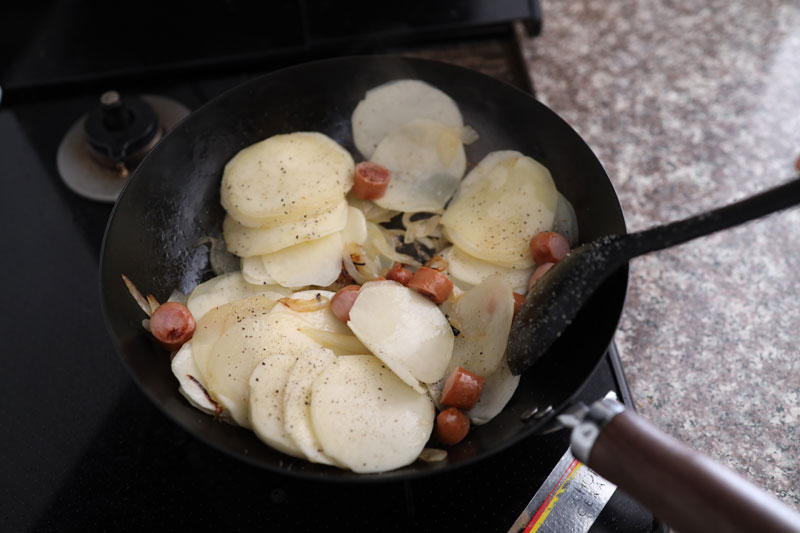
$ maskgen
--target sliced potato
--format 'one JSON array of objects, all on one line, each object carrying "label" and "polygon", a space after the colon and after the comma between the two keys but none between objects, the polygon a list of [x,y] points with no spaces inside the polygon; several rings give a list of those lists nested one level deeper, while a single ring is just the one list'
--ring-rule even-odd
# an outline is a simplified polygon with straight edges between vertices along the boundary
[{"label": "sliced potato", "polygon": [[558,200],[558,194],[549,171],[543,166],[529,157],[512,157],[501,160],[488,170],[482,178],[468,185],[465,192],[450,203],[441,221],[448,239],[455,245],[472,256],[506,267],[524,268],[534,265],[529,250],[529,243],[532,235],[552,229]]},{"label": "sliced potato", "polygon": [[340,275],[342,266],[342,255],[344,247],[340,231],[325,237],[283,249],[273,253],[261,256],[265,269],[269,276],[282,286],[287,287],[301,287],[310,285],[327,286],[334,282]]},{"label": "sliced potato", "polygon": [[371,157],[371,161],[382,165],[391,171],[391,178],[384,196],[373,201],[383,208],[407,212],[442,212],[446,203],[457,189],[466,169],[466,160],[461,137],[461,128],[451,126],[425,118],[418,118],[394,129],[382,140]]},{"label": "sliced potato", "polygon": [[249,416],[251,427],[259,439],[280,452],[296,457],[305,458],[305,456],[286,431],[284,426],[283,407],[283,395],[291,370],[300,356],[295,355],[280,354],[273,354],[264,359],[253,371],[249,380],[250,391],[249,404]]},{"label": "sliced potato", "polygon": [[189,402],[193,406],[207,414],[216,416],[221,415],[217,408],[218,404],[214,402],[207,391],[202,377],[196,365],[192,351],[191,343],[187,342],[180,349],[173,358],[171,364],[171,369],[179,383],[179,391]]},{"label": "sliced potato", "polygon": [[470,255],[454,245],[441,251],[441,256],[447,261],[448,265],[445,272],[452,281],[462,289],[467,290],[479,284],[490,276],[500,274],[513,291],[523,294],[527,291],[527,283],[534,269],[533,267],[527,268],[511,268],[493,264]]},{"label": "sliced potato", "polygon": [[578,243],[579,233],[578,228],[577,217],[573,207],[569,201],[559,192],[554,222],[553,231],[557,232],[566,237],[569,242],[571,247],[575,247]]},{"label": "sliced potato", "polygon": [[298,244],[314,240],[339,231],[345,228],[348,217],[348,203],[343,199],[331,208],[317,209],[304,214],[300,220],[286,223],[281,225],[268,227],[252,228],[242,225],[228,214],[223,221],[223,234],[228,250],[232,253],[241,257],[249,257],[267,254]]},{"label": "sliced potato", "polygon": [[319,345],[298,330],[303,325],[288,315],[272,315],[268,313],[249,316],[226,330],[215,344],[207,361],[205,375],[208,388],[218,401],[231,412],[231,416],[240,426],[249,427],[249,378],[256,366],[267,357],[273,354],[301,355],[308,351],[320,349]]},{"label": "sliced potato", "polygon": [[453,349],[453,335],[450,325],[438,307],[429,299],[394,281],[377,281],[364,284],[350,311],[349,327],[366,346],[405,382],[419,392],[426,392],[419,382],[427,383],[434,382],[442,378],[450,360]]},{"label": "sliced potato", "polygon": [[288,220],[297,220],[311,210],[332,207],[341,201],[353,183],[354,162],[349,153],[329,137],[317,132],[298,132],[288,134],[276,135],[243,149],[228,162],[223,173],[220,195],[222,205],[230,215],[243,225],[253,227],[282,224]]},{"label": "sliced potato", "polygon": [[426,118],[438,121],[450,126],[463,126],[463,119],[456,103],[446,94],[432,86],[419,80],[404,79],[390,82],[369,90],[356,107],[351,120],[355,145],[366,159],[370,159],[378,144],[391,132],[398,127],[416,118]]},{"label": "sliced potato", "polygon": [[336,461],[356,472],[367,473],[388,471],[412,463],[423,449],[432,432],[435,412],[429,396],[419,394],[399,379],[375,357],[370,355],[350,355],[338,357],[314,381],[311,396],[311,419],[315,433],[325,453]]},{"label": "sliced potato", "polygon": [[353,243],[362,244],[367,240],[367,221],[363,212],[358,207],[349,206],[346,224],[342,231],[342,238],[345,244]]},{"label": "sliced potato", "polygon": [[222,335],[233,325],[241,322],[250,316],[269,313],[275,304],[284,294],[268,291],[246,299],[233,301],[213,308],[202,316],[196,323],[196,329],[190,342],[192,346],[192,353],[203,383],[207,383],[207,365],[215,345]]},{"label": "sliced potato", "polygon": [[490,375],[485,378],[482,394],[472,409],[466,412],[473,424],[480,425],[487,423],[502,411],[517,389],[521,376],[512,375],[504,356],[500,366]]},{"label": "sliced potato", "polygon": [[461,183],[458,190],[454,196],[454,201],[464,195],[469,193],[472,186],[477,183],[480,183],[497,164],[508,161],[512,161],[526,156],[520,152],[511,150],[503,150],[491,152],[481,159],[470,171],[464,178]]},{"label": "sliced potato", "polygon": [[198,285],[190,294],[185,304],[197,322],[207,312],[213,308],[240,299],[244,299],[257,294],[268,291],[289,294],[287,290],[276,285],[254,284],[246,280],[241,272],[235,271],[215,277]]},{"label": "sliced potato", "polygon": [[492,275],[475,287],[467,291],[446,310],[454,327],[459,330],[459,334],[455,339],[452,357],[447,370],[461,366],[481,376],[488,376],[498,368],[503,360],[513,317],[513,297],[511,289],[501,275]]},{"label": "sliced potato", "polygon": [[308,350],[300,356],[290,372],[283,394],[283,415],[285,431],[309,461],[319,463],[331,465],[335,463],[323,450],[312,426],[310,406],[311,400],[312,386],[317,376],[338,357],[332,352],[321,347],[312,350]]},{"label": "sliced potato", "polygon": [[[252,257],[241,257],[241,273],[244,280],[251,284],[258,285],[267,285],[280,287],[275,281],[267,272],[264,266],[261,256],[256,256]],[[284,290],[291,294],[291,290],[281,287]]]}]

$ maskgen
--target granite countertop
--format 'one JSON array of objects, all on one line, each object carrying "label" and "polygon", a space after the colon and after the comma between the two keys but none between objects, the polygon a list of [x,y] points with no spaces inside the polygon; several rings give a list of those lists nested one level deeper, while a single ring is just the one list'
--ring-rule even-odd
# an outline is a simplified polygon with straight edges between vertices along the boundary
[{"label": "granite countertop", "polygon": [[[766,0],[762,2],[606,0],[544,1],[544,33],[535,39],[523,39],[523,52],[539,98],[569,122],[595,151],[611,177],[622,204],[630,232],[725,204],[790,179],[800,150],[800,4],[795,0]],[[663,430],[727,466],[796,509],[800,509],[800,312],[800,209],[795,209],[671,249],[633,260],[628,295],[616,340],[639,413]]]}]

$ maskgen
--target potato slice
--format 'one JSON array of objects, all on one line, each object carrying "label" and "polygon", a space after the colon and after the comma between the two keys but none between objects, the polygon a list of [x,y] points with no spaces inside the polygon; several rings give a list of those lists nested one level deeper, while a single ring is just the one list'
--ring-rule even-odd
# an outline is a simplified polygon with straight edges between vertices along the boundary
[{"label": "potato slice", "polygon": [[358,207],[349,206],[346,225],[342,231],[342,238],[345,245],[350,243],[363,244],[367,238],[367,221],[363,212]]},{"label": "potato slice", "polygon": [[[241,273],[244,280],[251,284],[258,285],[267,285],[281,287],[275,281],[267,272],[264,266],[263,261],[261,256],[256,256],[252,257],[241,257]],[[281,288],[291,294],[291,289]]]},{"label": "potato slice", "polygon": [[283,395],[291,370],[300,356],[285,354],[273,354],[264,359],[254,370],[249,379],[250,393],[249,402],[249,418],[251,426],[258,438],[273,448],[288,455],[301,458],[305,456],[286,431],[284,426],[283,409]]},{"label": "potato slice", "polygon": [[287,134],[276,135],[241,150],[226,165],[223,174],[220,195],[222,205],[230,215],[243,225],[253,227],[283,224],[286,220],[300,220],[303,214],[315,209],[321,209],[338,204],[353,185],[354,162],[349,153],[330,138],[318,132],[299,132]]},{"label": "potato slice", "polygon": [[490,375],[485,378],[482,394],[472,409],[466,412],[473,424],[480,425],[487,423],[501,412],[512,397],[519,384],[521,376],[512,375],[504,356],[499,367]]},{"label": "potato slice", "polygon": [[223,414],[218,411],[217,406],[210,396],[206,389],[202,376],[199,371],[194,360],[191,343],[187,342],[180,348],[171,361],[171,369],[179,383],[179,392],[188,400],[190,404],[204,413],[216,416]]},{"label": "potato slice", "polygon": [[261,256],[267,274],[281,286],[292,288],[311,285],[322,286],[327,286],[334,282],[340,275],[342,266],[342,255],[344,247],[340,231],[319,239],[289,247],[267,255]]},{"label": "potato slice", "polygon": [[493,151],[488,154],[467,173],[460,185],[458,190],[454,196],[454,201],[464,195],[468,194],[472,186],[481,182],[496,165],[500,163],[526,157],[522,152],[510,150]]},{"label": "potato slice", "polygon": [[579,232],[576,214],[572,205],[561,193],[559,193],[555,216],[554,225],[552,230],[561,234],[566,237],[569,242],[571,247],[575,247],[578,244]]},{"label": "potato slice", "polygon": [[223,234],[227,249],[232,253],[241,257],[249,257],[267,254],[298,244],[314,240],[339,231],[345,228],[348,217],[348,203],[343,199],[331,208],[317,209],[303,215],[300,220],[283,224],[278,226],[252,228],[242,225],[228,214],[223,221]]},{"label": "potato slice", "polygon": [[379,143],[396,128],[416,118],[426,118],[435,120],[450,126],[463,126],[463,119],[456,103],[447,95],[438,89],[424,82],[418,80],[404,79],[390,82],[369,90],[356,107],[352,115],[352,128],[355,145],[366,159],[370,159]]},{"label": "potato slice", "polygon": [[267,313],[253,315],[235,323],[224,332],[214,346],[206,364],[205,377],[209,390],[221,404],[229,410],[233,418],[240,426],[249,427],[249,378],[256,366],[267,357],[273,354],[301,355],[306,352],[321,348],[318,344],[299,331],[302,324],[288,315],[272,315]]},{"label": "potato slice", "polygon": [[459,365],[481,376],[488,376],[498,368],[503,360],[513,317],[513,297],[511,289],[501,275],[492,275],[475,287],[467,291],[448,309],[444,306],[454,327],[460,331],[455,338],[452,357],[448,366],[448,371]]},{"label": "potato slice", "polygon": [[250,297],[257,294],[269,291],[284,294],[289,294],[288,290],[276,285],[263,286],[264,284],[255,285],[247,281],[243,276],[241,272],[235,271],[215,277],[196,286],[187,299],[186,305],[193,317],[197,321],[213,308],[233,301]]},{"label": "potato slice", "polygon": [[529,157],[509,157],[501,160],[485,172],[484,176],[468,185],[463,193],[450,203],[441,221],[448,239],[455,245],[474,257],[506,267],[525,268],[534,265],[529,250],[529,243],[532,236],[542,231],[550,230],[553,226],[558,195],[550,173],[545,167]]},{"label": "potato slice", "polygon": [[222,335],[232,326],[251,316],[269,313],[279,298],[283,298],[285,294],[268,291],[242,300],[235,300],[226,304],[215,307],[203,315],[201,319],[196,322],[196,329],[190,342],[194,359],[201,377],[200,381],[205,384],[207,380],[207,365],[215,345]]},{"label": "potato slice", "polygon": [[375,357],[370,355],[340,356],[314,380],[311,396],[311,419],[315,433],[325,453],[336,461],[356,472],[363,473],[385,472],[412,463],[423,449],[432,432],[435,412],[429,396],[419,394],[402,382]]},{"label": "potato slice", "polygon": [[440,213],[458,187],[466,168],[466,160],[461,137],[461,128],[451,126],[425,118],[418,118],[396,128],[382,140],[371,157],[371,161],[382,165],[391,171],[391,179],[384,195],[373,202],[381,207],[406,212],[429,212]]},{"label": "potato slice", "polygon": [[432,301],[394,281],[375,281],[364,284],[350,312],[349,327],[366,346],[405,382],[419,392],[425,391],[420,382],[431,383],[442,378],[449,362],[453,349],[453,334],[449,323],[440,310]]},{"label": "potato slice", "polygon": [[290,372],[283,394],[283,415],[285,431],[310,462],[333,465],[335,463],[323,450],[312,426],[310,407],[311,401],[312,386],[317,376],[337,358],[333,352],[320,346],[315,349],[306,351],[300,356]]},{"label": "potato slice", "polygon": [[527,283],[534,269],[533,267],[516,269],[493,264],[471,256],[456,246],[451,246],[441,251],[441,256],[447,261],[448,265],[445,272],[451,280],[463,290],[469,289],[479,284],[490,276],[500,274],[513,291],[523,294],[527,292]]}]

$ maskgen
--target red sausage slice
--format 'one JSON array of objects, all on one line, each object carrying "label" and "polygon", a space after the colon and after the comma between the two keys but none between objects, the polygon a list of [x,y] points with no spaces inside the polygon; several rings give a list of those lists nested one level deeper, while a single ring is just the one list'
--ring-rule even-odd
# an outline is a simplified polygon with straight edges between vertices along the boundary
[{"label": "red sausage slice", "polygon": [[481,395],[484,383],[484,378],[459,366],[457,366],[450,374],[444,385],[441,398],[441,403],[448,406],[455,407],[465,410],[471,410]]},{"label": "red sausage slice", "polygon": [[358,198],[368,200],[372,200],[380,198],[384,195],[389,183],[391,176],[390,171],[381,165],[371,162],[360,162],[355,167],[353,194]]},{"label": "red sausage slice", "polygon": [[515,317],[521,308],[525,301],[525,296],[521,294],[514,292],[513,295],[514,300],[514,304],[513,317]]},{"label": "red sausage slice", "polygon": [[184,305],[177,302],[167,302],[157,307],[150,318],[150,329],[155,338],[168,350],[174,351],[180,348],[183,344],[191,339],[195,330],[196,324],[191,312]]},{"label": "red sausage slice", "polygon": [[551,262],[542,264],[534,270],[528,282],[528,291],[530,291],[534,284],[546,274],[555,264]]},{"label": "red sausage slice", "polygon": [[337,291],[331,299],[330,304],[331,310],[338,319],[346,323],[349,319],[349,313],[358,295],[360,289],[360,285],[349,285]]},{"label": "red sausage slice", "polygon": [[434,269],[422,266],[413,275],[407,286],[423,295],[428,297],[438,305],[445,301],[453,289],[453,283],[442,273]]},{"label": "red sausage slice", "polygon": [[561,234],[554,232],[541,232],[533,237],[530,242],[530,251],[534,262],[538,265],[549,262],[555,263],[564,258],[570,252],[570,245],[566,238]]},{"label": "red sausage slice", "polygon": [[445,445],[453,445],[458,443],[467,435],[470,424],[469,418],[459,409],[451,407],[439,413],[436,419],[436,434],[438,439]]},{"label": "red sausage slice", "polygon": [[396,262],[393,267],[386,275],[386,279],[396,281],[407,286],[413,275],[411,271],[403,267],[401,263]]}]

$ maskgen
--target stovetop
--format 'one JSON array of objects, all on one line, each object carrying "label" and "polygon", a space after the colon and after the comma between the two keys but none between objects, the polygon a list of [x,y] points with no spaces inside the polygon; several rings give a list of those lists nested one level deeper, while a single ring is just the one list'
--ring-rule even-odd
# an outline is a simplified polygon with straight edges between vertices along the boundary
[{"label": "stovetop", "polygon": [[[206,446],[169,420],[140,392],[125,371],[106,330],[100,304],[98,264],[103,233],[112,206],[80,198],[63,185],[56,170],[55,155],[63,135],[77,119],[96,104],[98,92],[73,88],[68,93],[18,99],[0,108],[0,222],[5,230],[1,291],[7,300],[2,323],[3,355],[0,359],[0,531],[182,530],[197,529],[293,531],[317,530],[448,531],[452,530],[507,531],[568,447],[568,431],[531,437],[493,457],[448,474],[406,482],[357,485],[308,482],[256,469]],[[163,83],[124,81],[125,90],[167,95],[192,109],[259,72],[244,71],[229,75]],[[591,531],[651,531],[655,525],[652,515],[618,490],[601,514]],[[579,398],[589,403],[613,390],[631,406],[631,400],[613,344]]]}]

